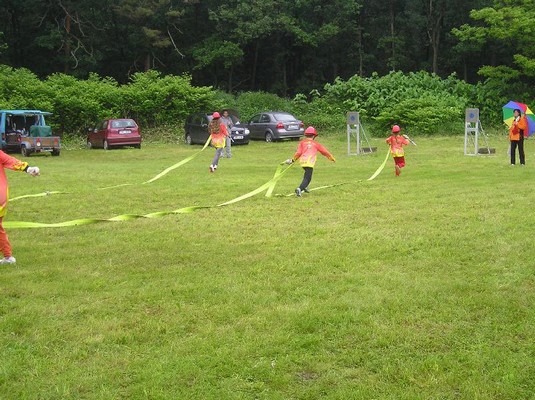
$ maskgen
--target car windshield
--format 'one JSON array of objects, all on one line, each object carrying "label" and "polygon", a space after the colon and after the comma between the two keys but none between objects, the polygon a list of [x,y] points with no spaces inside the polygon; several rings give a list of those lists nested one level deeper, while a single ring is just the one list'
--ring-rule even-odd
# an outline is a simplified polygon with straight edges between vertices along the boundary
[{"label": "car windshield", "polygon": [[117,121],[112,121],[111,123],[111,127],[114,128],[134,128],[137,126],[135,122],[132,120],[119,120]]},{"label": "car windshield", "polygon": [[276,113],[278,114],[274,114],[274,118],[278,121],[295,121],[296,119],[293,115],[289,114]]}]

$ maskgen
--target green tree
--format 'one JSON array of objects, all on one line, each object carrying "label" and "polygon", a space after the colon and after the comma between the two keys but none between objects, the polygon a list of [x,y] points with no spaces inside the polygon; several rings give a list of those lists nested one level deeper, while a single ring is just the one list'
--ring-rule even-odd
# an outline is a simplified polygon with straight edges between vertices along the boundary
[{"label": "green tree", "polygon": [[532,88],[535,81],[535,26],[533,22],[535,18],[535,8],[532,0],[497,0],[492,7],[487,7],[472,11],[470,15],[474,22],[470,24],[464,24],[458,29],[452,30],[460,42],[460,48],[473,54],[482,54],[487,53],[491,56],[484,61],[489,64],[479,67],[479,74],[493,81],[502,86],[504,95],[513,92],[523,91],[522,96],[533,99],[535,94]]}]

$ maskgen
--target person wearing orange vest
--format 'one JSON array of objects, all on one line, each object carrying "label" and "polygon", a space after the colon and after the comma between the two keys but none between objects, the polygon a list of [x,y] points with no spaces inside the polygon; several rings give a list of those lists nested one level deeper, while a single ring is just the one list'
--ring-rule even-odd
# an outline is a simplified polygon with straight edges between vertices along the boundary
[{"label": "person wearing orange vest", "polygon": [[401,174],[401,170],[405,165],[404,151],[403,146],[410,144],[408,137],[405,135],[402,136],[400,133],[401,129],[397,124],[392,127],[392,135],[386,139],[386,143],[390,145],[390,151],[393,157],[395,165],[395,175],[398,176]]},{"label": "person wearing orange vest", "polygon": [[209,125],[209,130],[211,138],[211,144],[216,150],[214,158],[212,163],[209,168],[209,172],[213,172],[217,169],[219,160],[222,154],[225,147],[226,138],[228,137],[227,129],[225,125],[220,119],[220,115],[218,112],[214,112],[212,116],[212,120]]},{"label": "person wearing orange vest", "polygon": [[510,152],[511,164],[513,167],[516,163],[516,148],[518,147],[519,156],[521,166],[525,165],[524,141],[524,137],[527,136],[527,131],[528,129],[526,117],[522,116],[521,109],[515,109],[513,113],[514,115],[514,119],[509,131],[510,147]]},{"label": "person wearing orange vest", "polygon": [[335,158],[325,147],[315,140],[318,134],[315,128],[310,126],[304,131],[305,137],[299,144],[296,152],[292,158],[285,161],[286,164],[291,164],[296,161],[299,160],[301,166],[304,170],[304,177],[299,187],[295,189],[295,193],[300,198],[303,192],[309,193],[308,186],[312,179],[313,170],[316,162],[318,152],[319,152],[333,162],[335,162]]},{"label": "person wearing orange vest", "polygon": [[12,255],[12,249],[7,235],[2,225],[3,219],[6,213],[9,193],[9,189],[7,179],[5,172],[5,168],[6,168],[16,171],[23,171],[33,176],[38,176],[40,172],[38,167],[30,167],[27,162],[23,162],[0,151],[0,250],[3,254],[4,258],[0,260],[0,264],[12,264],[16,262],[16,260]]}]

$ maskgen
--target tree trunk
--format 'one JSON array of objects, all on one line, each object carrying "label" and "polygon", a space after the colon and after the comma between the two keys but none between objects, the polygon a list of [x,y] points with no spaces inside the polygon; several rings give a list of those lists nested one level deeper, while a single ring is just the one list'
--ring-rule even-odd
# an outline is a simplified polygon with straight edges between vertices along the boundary
[{"label": "tree trunk", "polygon": [[433,0],[429,0],[428,19],[428,36],[430,45],[432,49],[432,72],[436,74],[438,73],[438,58],[441,35],[442,23],[445,11],[442,6],[435,17],[435,9],[433,4]]},{"label": "tree trunk", "polygon": [[232,88],[233,74],[233,67],[232,65],[229,69],[228,89],[228,93],[232,93],[233,87]]},{"label": "tree trunk", "polygon": [[145,72],[151,69],[151,57],[150,53],[147,53],[145,58],[144,65],[144,70]]},{"label": "tree trunk", "polygon": [[255,45],[254,58],[252,71],[251,86],[251,90],[255,91],[256,83],[256,75],[258,59],[259,47],[259,41],[257,40]]},{"label": "tree trunk", "polygon": [[363,75],[363,47],[362,49],[363,43],[363,36],[362,17],[362,13],[359,13],[359,21],[357,29],[358,35],[357,39],[358,41],[358,52],[359,64],[358,73],[361,78]]},{"label": "tree trunk", "polygon": [[64,44],[65,42],[64,53],[65,57],[64,64],[64,72],[66,75],[69,71],[69,62],[71,49],[70,44],[71,22],[71,18],[69,14],[66,14],[65,19],[65,35]]},{"label": "tree trunk", "polygon": [[396,58],[395,37],[395,20],[394,1],[390,1],[390,22],[391,44],[391,62],[392,70],[395,71],[396,69]]}]

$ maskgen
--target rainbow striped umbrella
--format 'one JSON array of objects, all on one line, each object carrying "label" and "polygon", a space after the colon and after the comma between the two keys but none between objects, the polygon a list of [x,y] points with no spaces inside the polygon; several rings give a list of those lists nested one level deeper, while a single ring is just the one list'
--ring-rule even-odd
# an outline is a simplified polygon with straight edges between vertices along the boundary
[{"label": "rainbow striped umbrella", "polygon": [[514,118],[513,113],[515,109],[521,110],[523,114],[525,114],[528,124],[528,132],[523,134],[526,136],[532,136],[535,132],[535,115],[526,104],[521,103],[513,101],[509,101],[502,109],[503,113],[503,119],[505,124],[509,127],[511,127]]}]

